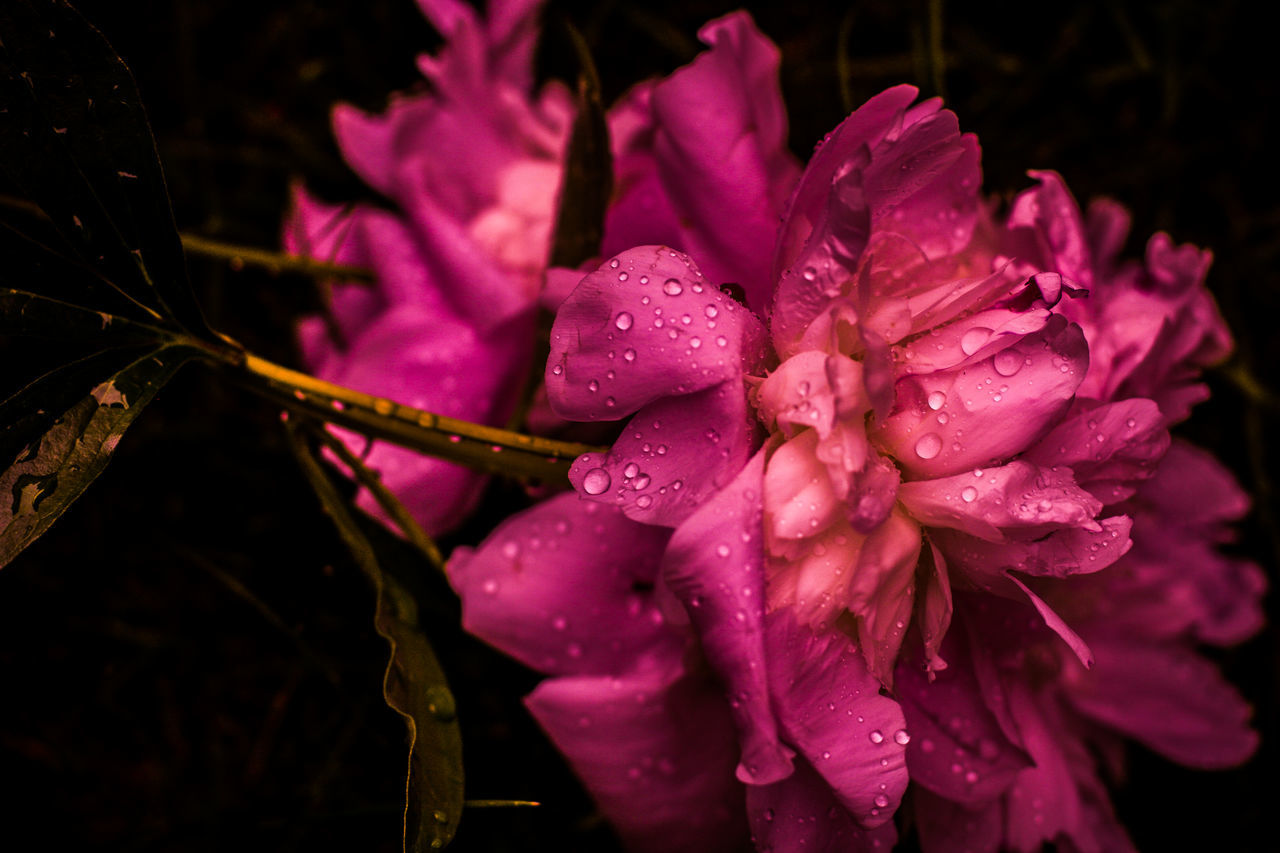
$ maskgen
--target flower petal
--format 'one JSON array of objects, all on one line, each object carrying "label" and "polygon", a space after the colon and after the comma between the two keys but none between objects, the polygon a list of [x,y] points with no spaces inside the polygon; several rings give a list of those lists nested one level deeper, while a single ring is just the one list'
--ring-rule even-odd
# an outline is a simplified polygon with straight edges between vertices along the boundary
[{"label": "flower petal", "polygon": [[755,425],[750,419],[741,382],[728,381],[690,395],[661,399],[638,411],[606,454],[588,453],[574,460],[568,478],[582,496],[621,507],[628,517],[645,523],[676,527],[698,507],[733,480],[754,451],[756,442]]},{"label": "flower petal", "polygon": [[910,739],[899,703],[879,694],[880,682],[869,671],[855,643],[838,629],[818,633],[798,623],[786,609],[772,612],[766,619],[769,681],[770,693],[784,736],[831,787],[837,799],[862,827],[872,828],[889,821],[900,802],[908,781],[904,746]]},{"label": "flower petal", "polygon": [[736,772],[740,780],[757,785],[776,781],[790,774],[792,751],[779,741],[766,681],[766,654],[764,624],[763,544],[761,535],[764,450],[750,461],[735,480],[705,503],[674,533],[662,561],[662,574],[669,588],[686,608],[701,640],[706,657],[724,685],[742,745],[742,759]]},{"label": "flower petal", "polygon": [[748,305],[760,313],[767,308],[772,287],[768,268],[782,204],[800,172],[786,145],[787,123],[778,82],[778,49],[757,30],[748,13],[738,11],[705,25],[698,35],[711,48],[631,102],[649,107],[644,134],[631,130],[641,144],[634,152],[622,150],[619,165],[621,191],[607,218],[605,252],[612,252],[635,245],[665,240],[700,259],[708,277],[716,284],[734,282],[745,290]]},{"label": "flower petal", "polygon": [[742,786],[732,775],[737,751],[727,707],[714,686],[705,679],[682,674],[678,667],[648,667],[621,677],[587,676],[546,679],[526,700],[527,707],[569,761],[630,850],[654,853],[740,851],[747,843]]},{"label": "flower petal", "polygon": [[1078,403],[1070,414],[1020,458],[1044,467],[1069,466],[1075,474],[1075,480],[1107,505],[1131,497],[1139,482],[1155,474],[1160,460],[1168,449],[1170,440],[1159,409],[1153,401],[1138,398],[1094,406]]},{"label": "flower petal", "polygon": [[906,750],[906,763],[913,782],[949,800],[974,807],[1004,793],[1019,772],[1033,764],[1025,751],[1006,736],[1000,723],[987,706],[982,686],[973,667],[971,651],[962,631],[950,631],[940,649],[949,666],[931,678],[919,661],[904,661],[897,667],[896,690],[912,738]]},{"label": "flower petal", "polygon": [[895,413],[873,433],[873,440],[896,458],[910,478],[935,478],[1000,462],[1024,450],[1061,419],[1086,372],[1089,354],[1081,329],[1054,315],[1041,332],[1026,336],[986,360],[960,368],[904,377],[897,382]]},{"label": "flower petal", "polygon": [[747,791],[747,806],[752,835],[758,850],[773,853],[861,853],[890,850],[897,844],[897,832],[892,822],[885,822],[870,830],[863,829],[837,800],[824,779],[804,759],[797,759],[795,773],[785,779],[766,786],[748,786]]},{"label": "flower petal", "polygon": [[554,674],[611,674],[635,667],[649,659],[679,658],[684,639],[665,622],[653,590],[659,560],[669,535],[664,529],[633,523],[616,510],[580,500],[576,494],[564,493],[508,519],[476,549],[456,548],[449,562],[450,579],[462,599],[464,628],[537,670]]},{"label": "flower petal", "polygon": [[552,329],[546,381],[552,408],[564,418],[587,421],[620,419],[659,399],[690,394],[730,380],[741,383],[744,372],[759,370],[765,358],[765,331],[756,317],[707,281],[689,257],[660,246],[645,246],[625,251],[585,277],[560,308]]},{"label": "flower petal", "polygon": [[[793,355],[808,326],[833,299],[844,294],[872,240],[879,263],[898,269],[899,279],[913,280],[902,272],[958,250],[969,241],[977,208],[978,148],[972,136],[960,136],[956,117],[934,100],[907,108],[918,92],[911,86],[898,86],[874,97],[843,122],[817,150],[790,202],[775,257],[774,272],[778,282],[773,309],[774,344],[782,358]],[[900,286],[877,287],[876,298],[884,300],[899,294]],[[859,306],[873,295],[862,292]]]},{"label": "flower petal", "polygon": [[1097,654],[1097,663],[1089,673],[1079,672],[1070,681],[1069,701],[1082,713],[1135,739],[1178,763],[1205,769],[1233,767],[1247,760],[1257,747],[1259,735],[1247,726],[1252,710],[1235,689],[1224,680],[1214,664],[1180,644],[1152,642],[1112,632],[1089,635]]},{"label": "flower petal", "polygon": [[1044,469],[1018,459],[998,468],[980,469],[939,479],[914,481],[899,486],[899,499],[917,521],[928,527],[951,528],[990,542],[1005,542],[1005,531],[1018,530],[1021,539],[1049,533],[1062,528],[1082,528],[1096,531],[1098,525],[1093,520],[1102,507],[1098,500],[1076,485],[1070,468]]}]

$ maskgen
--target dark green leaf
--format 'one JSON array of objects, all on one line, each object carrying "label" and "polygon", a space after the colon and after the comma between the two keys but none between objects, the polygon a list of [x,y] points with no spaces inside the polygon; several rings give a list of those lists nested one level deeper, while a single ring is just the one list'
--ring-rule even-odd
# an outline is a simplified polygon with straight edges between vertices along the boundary
[{"label": "dark green leaf", "polygon": [[314,456],[300,431],[290,427],[292,445],[304,471],[352,555],[375,589],[375,629],[390,645],[390,657],[382,688],[386,703],[403,717],[408,733],[409,747],[403,841],[404,849],[413,853],[441,849],[454,837],[462,809],[464,780],[460,734],[453,697],[435,654],[420,627],[416,600],[392,574],[384,572],[369,540],[330,477]]},{"label": "dark green leaf", "polygon": [[92,310],[27,291],[0,287],[0,333],[12,335],[34,336],[59,339],[87,340],[98,338],[113,345],[160,343],[168,337],[165,330],[110,313]]},{"label": "dark green leaf", "polygon": [[596,68],[581,34],[571,25],[567,25],[582,69],[579,81],[578,109],[569,145],[551,256],[552,266],[575,267],[587,260],[598,256],[603,237],[604,219],[612,189],[612,160],[607,122]]},{"label": "dark green leaf", "polygon": [[65,366],[38,379],[0,405],[0,500],[0,566],[6,565],[53,522],[103,470],[125,430],[157,392],[196,351],[181,347],[161,347],[143,351],[108,350]]},{"label": "dark green leaf", "polygon": [[5,0],[0,5],[0,100],[6,111],[0,124],[0,168],[49,218],[81,261],[136,305],[139,317],[171,318],[194,335],[214,340],[188,286],[181,244],[174,221],[155,144],[130,71],[101,34],[61,0]]}]

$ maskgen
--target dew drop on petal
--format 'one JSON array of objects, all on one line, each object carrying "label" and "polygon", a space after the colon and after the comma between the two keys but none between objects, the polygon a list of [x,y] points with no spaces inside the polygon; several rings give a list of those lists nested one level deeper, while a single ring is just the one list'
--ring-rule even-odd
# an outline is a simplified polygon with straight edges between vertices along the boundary
[{"label": "dew drop on petal", "polygon": [[632,327],[634,320],[633,315],[628,312],[624,311],[618,314],[615,320],[615,325],[619,330],[626,331]]},{"label": "dew drop on petal", "polygon": [[995,355],[993,363],[996,372],[1002,376],[1007,377],[1015,375],[1022,367],[1024,363],[1023,357],[1017,352],[1011,349],[1006,349]]},{"label": "dew drop on petal", "polygon": [[608,472],[604,468],[597,467],[589,470],[584,476],[582,483],[583,491],[590,495],[597,495],[602,494],[607,491],[611,484],[611,478]]},{"label": "dew drop on petal", "polygon": [[960,341],[960,347],[963,353],[967,356],[975,353],[991,338],[992,330],[984,327],[974,327],[965,332]]},{"label": "dew drop on petal", "polygon": [[888,806],[889,800],[885,794],[879,794],[874,797],[873,801],[877,807],[884,808]]},{"label": "dew drop on petal", "polygon": [[911,739],[909,733],[904,729],[898,729],[894,735],[894,741],[900,745],[905,745],[909,743]]},{"label": "dew drop on petal", "polygon": [[916,454],[922,459],[928,460],[937,456],[942,447],[942,439],[935,433],[927,433],[918,440],[915,447]]},{"label": "dew drop on petal", "polygon": [[962,490],[961,495],[962,500],[967,503],[970,503],[976,499],[977,495],[977,488],[970,486]]},{"label": "dew drop on petal", "polygon": [[638,464],[634,462],[630,462],[624,467],[623,474],[628,479],[636,477],[639,472],[639,468]]},{"label": "dew drop on petal", "polygon": [[636,350],[628,348],[623,353],[623,357],[625,361],[629,362],[634,362],[636,355]]},{"label": "dew drop on petal", "polygon": [[671,278],[666,280],[663,286],[664,293],[669,296],[678,296],[684,291],[681,282],[677,279]]},{"label": "dew drop on petal", "polygon": [[935,391],[928,394],[927,403],[930,408],[935,411],[942,408],[946,404],[947,398],[946,394],[940,391]]},{"label": "dew drop on petal", "polygon": [[874,744],[880,744],[884,742],[885,738],[883,734],[880,730],[873,730],[868,736],[870,741]]}]

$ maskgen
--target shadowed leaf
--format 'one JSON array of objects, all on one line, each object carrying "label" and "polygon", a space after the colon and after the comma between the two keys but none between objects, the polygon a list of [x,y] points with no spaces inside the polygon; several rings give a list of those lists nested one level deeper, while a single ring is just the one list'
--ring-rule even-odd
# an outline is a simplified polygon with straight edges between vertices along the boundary
[{"label": "shadowed leaf", "polygon": [[183,255],[154,141],[131,73],[106,40],[69,5],[59,0],[6,0],[0,4],[0,101],[7,111],[0,123],[0,164],[14,184],[47,215],[79,260],[132,302],[139,318],[171,319],[187,331],[210,340],[216,338],[208,328],[189,288]]},{"label": "shadowed leaf", "polygon": [[597,71],[582,36],[571,24],[567,25],[582,70],[579,79],[578,109],[569,143],[551,258],[551,265],[572,268],[598,255],[603,237],[604,217],[612,190],[612,160],[608,130]]},{"label": "shadowed leaf", "polygon": [[0,405],[0,493],[0,567],[5,565],[48,527],[103,470],[125,430],[157,392],[196,351],[182,347],[160,347],[145,351],[109,350],[69,364],[38,379]]},{"label": "shadowed leaf", "polygon": [[376,596],[374,620],[376,631],[389,643],[390,655],[382,692],[388,705],[403,717],[408,733],[409,748],[403,842],[405,851],[417,852],[442,849],[454,836],[463,806],[463,772],[460,735],[454,700],[436,656],[419,624],[418,607],[412,596],[393,575],[384,572],[368,537],[327,473],[312,452],[300,430],[289,425],[291,444],[307,477],[358,565],[372,583]]}]

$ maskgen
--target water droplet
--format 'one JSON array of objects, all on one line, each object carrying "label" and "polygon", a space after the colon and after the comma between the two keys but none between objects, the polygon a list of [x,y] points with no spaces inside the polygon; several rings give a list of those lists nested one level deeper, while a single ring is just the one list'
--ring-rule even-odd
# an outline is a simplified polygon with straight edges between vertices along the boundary
[{"label": "water droplet", "polygon": [[634,320],[633,315],[625,311],[619,313],[615,320],[615,326],[620,330],[626,331],[632,327]]},{"label": "water droplet", "polygon": [[722,558],[727,558],[731,551],[730,547],[726,544],[721,544],[716,548],[716,553]]},{"label": "water droplet", "polygon": [[935,391],[928,394],[927,403],[930,408],[935,411],[940,409],[946,404],[947,398],[946,394],[940,391]]},{"label": "water droplet", "polygon": [[634,462],[630,462],[625,466],[623,471],[624,477],[628,478],[628,479],[636,477],[639,472],[639,468],[638,464]]},{"label": "water droplet", "polygon": [[1137,423],[1136,419],[1132,418],[1126,419],[1126,427],[1130,429],[1134,429],[1136,427]]},{"label": "water droplet", "polygon": [[618,273],[618,280],[624,282],[630,277],[626,271]]},{"label": "water droplet", "polygon": [[880,730],[873,730],[869,735],[869,740],[874,744],[881,744],[886,739]]},{"label": "water droplet", "polygon": [[888,806],[889,800],[887,796],[883,794],[879,794],[874,797],[873,801],[877,807],[884,808]]},{"label": "water droplet", "polygon": [[714,305],[710,304],[706,306],[706,307],[704,312],[707,318],[715,318],[718,314],[718,308]]},{"label": "water droplet", "polygon": [[563,372],[563,366],[559,364],[553,365],[552,371],[553,375],[560,376]]},{"label": "water droplet", "polygon": [[901,745],[905,745],[909,743],[911,739],[909,733],[904,729],[900,729],[895,732],[894,737],[895,742]]},{"label": "water droplet", "polygon": [[599,495],[607,491],[611,484],[611,478],[608,472],[604,468],[597,467],[589,470],[584,476],[582,483],[583,491],[590,495]]},{"label": "water droplet", "polygon": [[816,280],[816,270],[812,267],[806,267],[802,274],[803,278],[807,281],[812,282]]},{"label": "water droplet", "polygon": [[683,287],[680,281],[674,278],[670,278],[665,281],[663,286],[663,290],[666,295],[674,297],[680,295],[683,291]]},{"label": "water droplet", "polygon": [[637,498],[636,505],[642,509],[647,509],[652,505],[653,499],[650,495],[642,495]]},{"label": "water droplet", "polygon": [[616,405],[616,399],[611,396],[605,399],[604,403],[606,407],[611,408]]},{"label": "water droplet", "polygon": [[922,459],[928,460],[936,457],[942,448],[942,439],[935,433],[927,433],[918,440],[915,447],[916,454]]},{"label": "water droplet", "polygon": [[619,259],[615,258],[609,262],[610,268],[615,269],[619,268],[620,263]]},{"label": "water droplet", "polygon": [[638,491],[643,490],[650,484],[651,478],[646,474],[641,473],[633,482],[633,488]]},{"label": "water droplet", "polygon": [[599,384],[597,380],[593,379],[589,381],[587,386],[589,391],[593,393],[599,390]]},{"label": "water droplet", "polygon": [[960,347],[963,353],[967,356],[975,353],[991,338],[992,330],[984,327],[974,327],[965,332],[960,341]]},{"label": "water droplet", "polygon": [[[625,361],[629,362],[634,362],[636,355],[636,351],[629,348],[623,352],[623,357]],[[558,365],[557,368],[558,371]]]},{"label": "water droplet", "polygon": [[1011,349],[1006,349],[996,354],[993,360],[993,364],[996,372],[1002,376],[1007,377],[1015,375],[1022,367],[1024,363],[1023,357],[1017,352]]},{"label": "water droplet", "polygon": [[961,495],[962,500],[967,503],[970,503],[976,499],[978,493],[976,487],[970,486],[962,490]]}]

